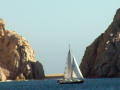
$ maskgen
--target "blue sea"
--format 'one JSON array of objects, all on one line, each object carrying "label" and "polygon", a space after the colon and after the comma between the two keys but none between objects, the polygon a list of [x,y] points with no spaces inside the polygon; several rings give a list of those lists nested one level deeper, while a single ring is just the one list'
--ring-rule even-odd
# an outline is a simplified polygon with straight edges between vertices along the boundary
[{"label": "blue sea", "polygon": [[104,78],[102,79],[85,79],[85,82],[80,84],[61,84],[57,83],[57,80],[56,79],[42,80],[38,80],[24,81],[20,81],[4,82],[0,82],[0,90],[120,90],[120,78]]}]

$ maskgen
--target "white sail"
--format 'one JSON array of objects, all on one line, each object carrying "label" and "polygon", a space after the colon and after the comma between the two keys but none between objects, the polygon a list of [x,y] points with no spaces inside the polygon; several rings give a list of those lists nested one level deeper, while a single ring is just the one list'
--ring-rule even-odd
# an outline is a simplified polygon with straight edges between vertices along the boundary
[{"label": "white sail", "polygon": [[71,51],[69,48],[68,57],[67,55],[67,60],[64,73],[64,79],[60,80],[59,79],[59,83],[63,84],[68,83],[68,84],[71,83],[83,83],[84,82],[82,73],[81,73],[78,65],[76,61],[75,57],[72,56]]},{"label": "white sail", "polygon": [[83,79],[83,75],[82,74],[76,61],[75,57],[73,57],[72,66],[72,78],[74,78]]},{"label": "white sail", "polygon": [[67,55],[67,60],[65,69],[64,76],[65,79],[71,79],[72,75],[72,61],[71,50],[69,48],[68,57]]}]

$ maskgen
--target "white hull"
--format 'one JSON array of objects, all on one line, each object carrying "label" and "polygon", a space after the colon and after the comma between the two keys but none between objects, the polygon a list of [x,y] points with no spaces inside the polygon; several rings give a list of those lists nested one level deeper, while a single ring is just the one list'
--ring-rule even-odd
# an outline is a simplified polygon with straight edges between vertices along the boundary
[{"label": "white hull", "polygon": [[72,84],[79,83],[83,83],[85,81],[83,80],[77,79],[73,80],[75,79],[71,80],[73,79],[69,80],[66,80],[62,79],[64,80],[59,80],[58,83],[63,84]]}]

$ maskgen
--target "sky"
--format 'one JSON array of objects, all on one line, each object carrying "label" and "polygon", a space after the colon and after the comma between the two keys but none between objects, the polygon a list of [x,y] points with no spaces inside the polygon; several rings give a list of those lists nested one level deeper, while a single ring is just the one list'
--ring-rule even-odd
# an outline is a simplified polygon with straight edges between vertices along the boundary
[{"label": "sky", "polygon": [[12,30],[17,32],[19,34],[27,39],[34,50],[35,51],[36,59],[42,63],[44,68],[45,74],[62,73],[64,72],[64,69],[68,51],[69,47],[69,43],[71,45],[72,53],[76,58],[79,65],[81,61],[85,51],[86,47],[92,43],[99,35],[105,31],[112,21],[113,18],[117,9],[120,8],[120,1],[118,0],[0,0],[0,18],[3,18],[6,22],[6,29]]}]

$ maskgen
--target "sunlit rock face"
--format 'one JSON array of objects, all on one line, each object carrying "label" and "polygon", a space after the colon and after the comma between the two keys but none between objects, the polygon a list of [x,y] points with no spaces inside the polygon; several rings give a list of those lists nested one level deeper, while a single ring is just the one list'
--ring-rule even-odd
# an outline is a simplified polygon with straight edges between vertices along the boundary
[{"label": "sunlit rock face", "polygon": [[91,78],[108,77],[120,77],[120,9],[118,9],[115,16],[114,17],[113,21],[106,31],[99,36],[92,44],[87,47],[81,63],[80,66],[80,68],[85,78],[86,77]]},{"label": "sunlit rock face", "polygon": [[0,81],[13,80],[18,80],[35,79],[44,79],[44,72],[42,64],[40,62],[36,61],[33,49],[32,48],[29,44],[27,40],[26,40],[21,36],[16,33],[16,32],[8,30],[4,30],[2,26],[1,25],[1,21],[0,24]]}]

